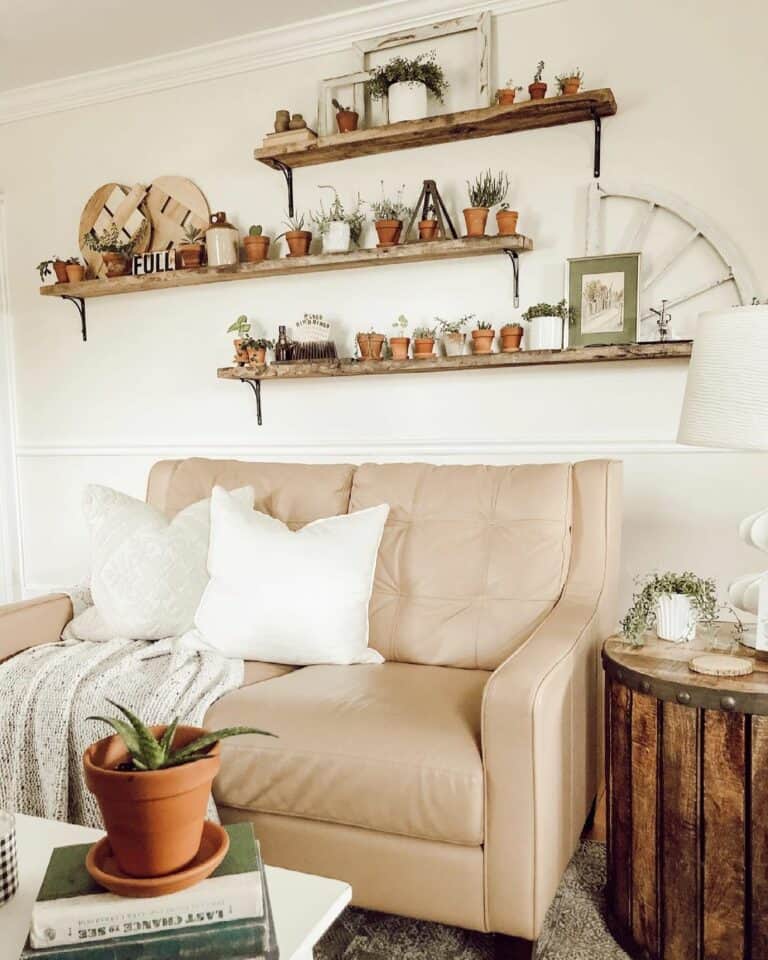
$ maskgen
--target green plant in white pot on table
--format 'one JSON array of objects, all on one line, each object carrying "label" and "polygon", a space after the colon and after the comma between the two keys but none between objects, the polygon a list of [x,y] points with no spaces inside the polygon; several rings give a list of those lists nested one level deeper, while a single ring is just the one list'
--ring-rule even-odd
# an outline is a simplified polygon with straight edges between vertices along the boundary
[{"label": "green plant in white pot on table", "polygon": [[322,238],[322,253],[337,253],[348,252],[351,244],[355,245],[359,242],[366,219],[360,208],[361,202],[359,196],[355,210],[347,212],[335,188],[330,185],[321,185],[320,190],[333,190],[333,198],[327,211],[321,200],[319,209],[311,214],[311,218],[317,227],[318,232]]},{"label": "green plant in white pot on table", "polygon": [[466,334],[461,330],[467,323],[475,318],[475,314],[469,314],[461,317],[455,321],[448,321],[444,320],[439,317],[434,317],[438,324],[444,351],[447,357],[463,355],[465,351],[466,339]]},{"label": "green plant in white pot on table", "polygon": [[640,589],[634,594],[632,604],[621,622],[621,635],[633,645],[643,645],[645,633],[655,626],[659,639],[681,642],[694,639],[698,622],[712,626],[717,616],[718,606],[714,579],[697,577],[693,572],[686,571],[680,574],[670,572],[648,575],[638,582]]},{"label": "green plant in white pot on table", "polygon": [[428,95],[432,95],[435,99],[442,103],[448,86],[442,67],[437,63],[435,51],[430,51],[411,58],[396,56],[385,64],[372,69],[367,83],[370,96],[374,101],[388,97],[389,122],[394,123],[425,118],[428,114]]}]

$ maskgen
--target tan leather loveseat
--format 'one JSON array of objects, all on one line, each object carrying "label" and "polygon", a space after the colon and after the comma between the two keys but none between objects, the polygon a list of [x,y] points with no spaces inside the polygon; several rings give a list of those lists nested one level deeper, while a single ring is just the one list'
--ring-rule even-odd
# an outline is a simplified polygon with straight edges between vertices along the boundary
[{"label": "tan leather loveseat", "polygon": [[[245,686],[220,700],[207,715],[209,725],[255,724],[279,732],[279,740],[252,739],[223,743],[223,766],[214,788],[223,820],[252,819],[268,863],[344,879],[352,883],[356,905],[535,940],[564,868],[576,847],[598,785],[600,708],[599,645],[613,631],[620,507],[620,464],[602,461],[502,467],[411,464],[293,465],[191,459],[156,463],[149,477],[148,499],[170,515],[209,494],[214,484],[256,487],[256,507],[297,527],[312,520],[387,502],[392,507],[381,547],[370,610],[371,644],[387,658],[383,665],[289,667],[247,662]],[[0,658],[33,643],[55,640],[70,614],[68,599],[56,596],[0,608]]]}]

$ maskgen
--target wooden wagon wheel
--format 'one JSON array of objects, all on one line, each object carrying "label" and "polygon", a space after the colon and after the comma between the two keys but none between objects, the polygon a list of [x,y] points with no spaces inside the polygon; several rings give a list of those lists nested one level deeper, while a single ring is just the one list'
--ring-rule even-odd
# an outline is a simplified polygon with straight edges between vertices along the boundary
[{"label": "wooden wagon wheel", "polygon": [[191,226],[203,231],[208,227],[210,219],[210,210],[204,194],[193,182],[183,177],[171,176],[164,176],[155,179],[150,185],[147,197],[147,205],[151,219],[153,232],[151,249],[154,251],[170,249],[184,239],[185,229]]},{"label": "wooden wagon wheel", "polygon": [[113,225],[117,226],[122,241],[137,240],[134,252],[139,253],[146,252],[149,248],[151,240],[151,225],[144,201],[147,191],[144,186],[137,184],[131,188],[115,183],[108,183],[98,188],[86,203],[80,218],[78,241],[82,256],[94,277],[107,277],[101,254],[91,250],[84,244],[83,237],[88,234],[99,235]]}]

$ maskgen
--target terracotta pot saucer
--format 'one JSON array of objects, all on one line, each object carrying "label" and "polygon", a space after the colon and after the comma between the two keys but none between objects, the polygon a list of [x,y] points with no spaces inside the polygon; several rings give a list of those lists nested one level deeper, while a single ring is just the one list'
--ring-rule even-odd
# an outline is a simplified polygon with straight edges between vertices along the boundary
[{"label": "terracotta pot saucer", "polygon": [[130,876],[121,871],[114,857],[107,837],[102,838],[91,847],[86,858],[86,868],[93,879],[112,893],[129,898],[156,897],[174,893],[195,885],[208,877],[223,860],[229,850],[229,836],[222,826],[205,820],[200,847],[196,856],[186,867],[169,875],[150,878],[138,878]]}]

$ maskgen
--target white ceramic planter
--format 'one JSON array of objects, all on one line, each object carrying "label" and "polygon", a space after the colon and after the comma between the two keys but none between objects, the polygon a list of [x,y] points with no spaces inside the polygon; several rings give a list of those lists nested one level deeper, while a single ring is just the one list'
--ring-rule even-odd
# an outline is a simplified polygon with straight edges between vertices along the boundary
[{"label": "white ceramic planter", "polygon": [[351,237],[350,236],[350,225],[342,221],[332,221],[328,224],[328,228],[323,237],[322,247],[323,253],[335,253],[348,252],[350,248]]},{"label": "white ceramic planter", "polygon": [[462,333],[448,333],[443,335],[442,342],[446,357],[458,356],[462,356],[465,352],[466,334]]},{"label": "white ceramic planter", "polygon": [[425,118],[428,113],[428,98],[426,84],[419,82],[398,82],[390,86],[388,90],[389,123],[394,123]]},{"label": "white ceramic planter", "polygon": [[560,317],[552,316],[541,316],[534,318],[530,321],[529,330],[526,336],[526,349],[531,350],[556,349],[563,349],[563,322]]},{"label": "white ceramic planter", "polygon": [[682,642],[692,640],[695,635],[698,616],[688,596],[679,594],[672,594],[660,598],[657,602],[656,613],[656,628],[657,634],[660,639],[676,642]]}]

